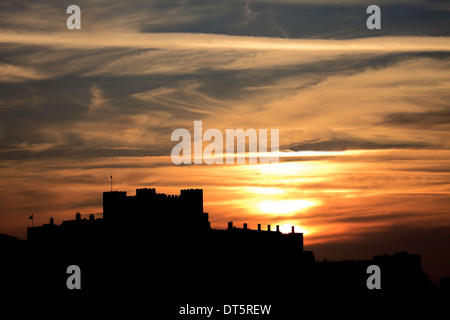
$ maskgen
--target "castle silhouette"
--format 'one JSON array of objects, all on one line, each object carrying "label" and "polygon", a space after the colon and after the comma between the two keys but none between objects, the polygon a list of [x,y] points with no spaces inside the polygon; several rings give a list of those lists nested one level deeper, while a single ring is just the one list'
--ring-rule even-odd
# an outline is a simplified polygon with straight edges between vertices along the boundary
[{"label": "castle silhouette", "polygon": [[[420,255],[401,252],[390,255],[374,256],[372,260],[332,261],[316,261],[313,252],[304,250],[303,233],[282,233],[278,226],[250,229],[245,222],[240,229],[230,221],[227,229],[212,229],[208,214],[203,211],[203,189],[182,189],[179,195],[169,195],[158,193],[152,188],[137,189],[133,197],[122,191],[103,192],[103,218],[82,218],[80,213],[75,214],[75,220],[64,221],[58,226],[51,217],[48,224],[27,228],[27,243],[15,251],[15,261],[7,271],[15,276],[14,284],[33,292],[45,291],[65,295],[87,295],[116,297],[126,292],[139,300],[142,288],[148,288],[162,296],[170,298],[171,303],[185,303],[189,300],[212,301],[216,303],[222,299],[259,299],[280,303],[288,307],[298,299],[313,300],[317,297],[335,299],[340,296],[375,298],[386,295],[434,293],[436,289],[422,270]],[[67,265],[79,265],[83,273],[82,289],[78,292],[67,290],[65,283]],[[368,290],[366,283],[368,275],[366,271],[369,265],[378,265],[382,271],[382,290]],[[42,277],[27,276],[28,265],[33,265],[34,270]]]},{"label": "castle silhouette", "polygon": [[[34,244],[63,243],[78,248],[87,248],[93,244],[102,244],[104,250],[119,245],[126,245],[133,248],[149,248],[163,255],[197,255],[197,259],[211,259],[216,260],[224,253],[249,264],[269,255],[280,256],[289,256],[292,260],[308,263],[314,263],[315,259],[312,251],[304,251],[302,233],[296,233],[292,226],[292,232],[287,234],[281,233],[278,224],[273,231],[270,224],[264,231],[259,223],[257,230],[251,230],[245,222],[242,228],[238,228],[230,221],[226,230],[212,229],[209,220],[209,214],[203,211],[203,189],[189,189],[181,190],[179,195],[167,195],[163,193],[157,193],[155,188],[142,188],[136,190],[136,196],[128,196],[125,191],[109,191],[103,193],[103,218],[95,219],[92,213],[88,219],[82,218],[79,212],[75,215],[75,220],[63,221],[60,225],[56,225],[52,217],[47,225],[27,228],[27,240]],[[162,246],[153,246],[154,242],[160,242]]]},{"label": "castle silhouette", "polygon": [[294,226],[290,234],[281,233],[278,224],[274,231],[269,224],[266,230],[262,230],[260,223],[257,230],[250,230],[245,222],[242,228],[238,228],[229,221],[227,230],[212,229],[209,220],[209,214],[203,211],[203,189],[189,189],[181,190],[179,195],[167,195],[163,193],[157,193],[155,188],[142,188],[136,190],[136,196],[128,196],[125,191],[109,191],[103,193],[103,218],[95,219],[92,213],[88,219],[81,218],[81,214],[77,212],[74,220],[63,221],[60,225],[56,225],[52,216],[48,224],[27,228],[27,239],[33,243],[48,242],[59,242],[85,244],[109,241],[139,241],[144,242],[151,238],[165,239],[165,243],[170,242],[176,242],[180,245],[178,238],[183,238],[183,242],[198,240],[211,241],[220,247],[234,247],[234,251],[244,251],[246,248],[255,252],[267,252],[271,250],[295,256],[307,255],[309,260],[313,262],[314,258],[312,252],[304,252],[303,247],[303,234],[294,232]]}]

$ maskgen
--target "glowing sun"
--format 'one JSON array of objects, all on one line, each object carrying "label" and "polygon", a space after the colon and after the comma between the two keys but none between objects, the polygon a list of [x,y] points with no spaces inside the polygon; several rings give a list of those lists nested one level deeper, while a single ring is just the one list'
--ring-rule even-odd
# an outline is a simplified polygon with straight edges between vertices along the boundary
[{"label": "glowing sun", "polygon": [[312,201],[306,200],[284,200],[274,201],[270,200],[268,201],[260,202],[258,205],[259,210],[264,213],[284,214],[299,211],[315,205],[316,203]]}]

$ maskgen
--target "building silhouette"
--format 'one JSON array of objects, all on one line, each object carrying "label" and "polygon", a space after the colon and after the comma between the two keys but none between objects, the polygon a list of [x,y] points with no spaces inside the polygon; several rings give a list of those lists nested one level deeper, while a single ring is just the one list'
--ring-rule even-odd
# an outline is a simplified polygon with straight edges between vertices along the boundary
[{"label": "building silhouette", "polygon": [[[294,259],[304,259],[309,262],[314,262],[314,256],[312,252],[303,250],[303,234],[295,232],[293,226],[291,233],[285,234],[280,232],[279,225],[272,229],[269,224],[264,230],[259,223],[257,231],[249,228],[245,222],[241,229],[235,226],[230,221],[226,230],[212,229],[209,220],[209,215],[203,211],[203,189],[187,189],[181,190],[179,195],[167,195],[163,193],[157,193],[155,188],[137,188],[135,196],[130,196],[124,191],[109,191],[103,193],[103,218],[95,219],[91,213],[89,219],[81,218],[79,211],[75,216],[75,220],[64,221],[59,225],[55,225],[52,217],[47,225],[27,228],[27,240],[33,243],[58,243],[75,244],[80,247],[87,247],[94,243],[101,243],[105,245],[121,243],[126,244],[134,248],[139,247],[152,248],[156,251],[165,251],[169,254],[175,252],[179,255],[189,255],[207,251],[210,257],[219,256],[226,252],[230,256],[238,257],[242,260],[250,256],[256,257],[270,254],[279,255],[287,255]],[[154,242],[161,244],[155,247]]]},{"label": "building silhouette", "polygon": [[[36,292],[44,290],[72,297],[77,294],[105,297],[106,301],[112,301],[126,293],[132,301],[140,301],[143,290],[156,293],[162,303],[170,303],[169,309],[190,301],[230,303],[234,301],[248,301],[277,303],[286,310],[301,303],[312,305],[322,301],[329,303],[343,300],[348,301],[382,301],[386,297],[435,297],[436,289],[422,270],[420,255],[403,252],[387,255],[375,256],[370,260],[335,261],[316,261],[313,252],[304,249],[303,233],[296,233],[293,227],[290,233],[282,233],[277,225],[258,225],[256,229],[248,228],[247,222],[237,226],[230,220],[226,229],[215,229],[211,227],[208,214],[203,210],[203,189],[182,189],[179,195],[167,195],[150,188],[136,189],[136,193],[133,197],[122,191],[103,192],[103,218],[96,218],[92,214],[85,218],[77,212],[74,220],[63,221],[59,226],[55,224],[53,218],[45,225],[27,228],[28,241],[20,250],[12,250],[12,263],[5,272],[16,276],[11,278],[14,288]],[[66,267],[73,264],[78,265],[83,273],[81,294],[66,289]],[[378,265],[382,271],[381,280],[381,290],[369,290],[366,285],[367,269],[369,265]],[[33,274],[29,273],[29,265],[33,265]],[[441,286],[447,288],[445,280]]]}]

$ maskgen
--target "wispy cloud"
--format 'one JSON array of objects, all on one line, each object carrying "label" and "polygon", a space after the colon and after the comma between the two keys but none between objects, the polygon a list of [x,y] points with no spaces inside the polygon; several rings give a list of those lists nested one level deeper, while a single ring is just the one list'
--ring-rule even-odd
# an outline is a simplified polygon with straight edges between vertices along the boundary
[{"label": "wispy cloud", "polygon": [[7,43],[17,43],[43,45],[55,45],[68,48],[89,48],[126,47],[150,49],[185,50],[205,50],[209,49],[232,50],[294,50],[307,52],[312,51],[332,51],[337,53],[350,52],[411,52],[450,51],[450,38],[446,37],[381,37],[344,40],[329,40],[317,39],[309,40],[238,36],[188,33],[109,33],[101,32],[79,33],[58,32],[48,33],[34,32],[30,33],[2,30],[0,34],[0,42]]},{"label": "wispy cloud", "polygon": [[31,80],[37,80],[49,78],[51,76],[46,74],[39,71],[32,67],[27,67],[8,64],[0,63],[0,82],[25,82]]}]

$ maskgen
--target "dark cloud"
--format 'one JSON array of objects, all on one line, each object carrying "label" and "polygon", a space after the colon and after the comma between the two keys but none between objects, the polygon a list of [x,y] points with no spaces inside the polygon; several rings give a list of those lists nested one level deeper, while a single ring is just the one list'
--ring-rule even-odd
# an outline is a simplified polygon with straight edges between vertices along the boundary
[{"label": "dark cloud", "polygon": [[69,158],[73,159],[82,158],[95,158],[102,157],[106,158],[113,157],[137,157],[160,156],[165,156],[170,155],[171,148],[159,149],[134,149],[120,148],[116,149],[106,148],[82,147],[79,146],[75,147],[68,147],[61,146],[42,151],[16,150],[0,152],[0,159],[5,160],[41,159],[52,158]]},{"label": "dark cloud", "polygon": [[384,143],[360,140],[356,139],[344,139],[322,140],[316,140],[310,140],[283,146],[280,148],[284,149],[288,149],[294,151],[334,151],[357,150],[365,150],[388,149],[429,148],[433,146],[423,143],[401,142]]},{"label": "dark cloud", "polygon": [[[450,12],[436,10],[436,6],[432,3],[418,1],[407,5],[391,4],[380,4],[382,11],[382,29],[374,32],[366,28],[366,21],[368,17],[366,13],[367,4],[363,4],[359,2],[316,4],[312,1],[291,2],[281,1],[248,2],[242,1],[195,1],[185,1],[181,6],[184,12],[196,14],[196,19],[186,24],[149,26],[142,30],[150,32],[194,32],[258,36],[300,38],[327,38],[344,39],[349,38],[394,35],[426,35],[433,36],[450,34]],[[179,7],[180,3],[159,5],[155,7],[165,9]]]},{"label": "dark cloud", "polygon": [[448,130],[450,123],[450,107],[442,110],[423,112],[404,112],[392,113],[385,116],[381,124],[385,125],[404,126],[418,128],[439,130]]},{"label": "dark cloud", "polygon": [[[124,56],[140,54],[146,50],[93,50],[93,59],[89,60],[88,50],[59,51],[57,65],[69,73],[54,78],[18,83],[4,83],[0,88],[0,143],[2,147],[0,157],[6,159],[60,157],[139,156],[170,154],[168,146],[171,132],[179,125],[176,119],[193,120],[207,119],[210,113],[232,108],[236,101],[256,99],[278,83],[293,77],[300,79],[288,84],[289,89],[280,94],[293,94],[314,86],[334,76],[351,75],[364,72],[367,68],[380,69],[394,65],[403,59],[429,57],[441,59],[444,54],[424,53],[373,55],[369,54],[345,55],[308,63],[241,70],[237,69],[225,70],[206,68],[188,74],[159,74],[132,76],[122,75],[80,76],[81,71],[76,71],[74,60],[79,51],[82,70],[99,68],[97,62],[101,57],[102,65],[112,63]],[[409,141],[371,141],[352,137],[348,138],[307,140],[280,147],[296,151],[308,150],[333,151],[363,149],[430,148],[432,143]],[[379,125],[425,126],[442,125],[449,122],[449,113],[444,110],[439,112],[419,113],[394,113],[387,115]],[[139,129],[149,137],[165,138],[158,141],[146,138],[139,141],[123,141],[121,133],[133,128]],[[13,55],[14,49],[10,48],[5,62],[10,63],[26,62],[26,47],[19,46],[17,56]],[[160,99],[136,99],[137,95],[156,90],[167,87],[171,92]],[[44,62],[38,66],[50,74],[59,68],[54,66],[48,70],[50,62]],[[92,109],[94,90],[99,92],[100,107]],[[49,49],[35,48],[30,54],[51,55]],[[43,150],[27,150],[28,146],[50,144]],[[89,134],[92,129],[103,131],[97,138],[90,138]],[[153,121],[155,112],[163,112],[165,116]],[[303,110],[301,116],[305,117],[316,111]],[[149,118],[141,123],[136,124],[140,116]],[[186,103],[192,105],[190,109],[183,108]],[[258,112],[261,105],[256,105],[254,112]],[[196,86],[194,91],[189,89],[192,83]],[[74,65],[66,70],[66,65]]]},{"label": "dark cloud", "polygon": [[[130,28],[144,32],[192,32],[274,37],[307,38],[334,38],[338,39],[393,35],[413,35],[446,36],[450,34],[450,13],[447,3],[438,1],[414,1],[406,3],[395,1],[388,4],[380,4],[382,11],[382,29],[374,31],[366,29],[366,9],[369,4],[356,1],[344,1],[336,3],[311,1],[253,1],[235,0],[229,1],[211,0],[192,0],[172,2],[156,0],[152,1],[138,0],[122,2],[114,1],[102,1],[96,2],[80,0],[76,3],[81,7],[83,16],[82,27],[87,31],[100,28],[115,30]],[[0,28],[19,30],[54,31],[65,27],[67,16],[65,9],[73,2],[49,0],[37,2],[27,0],[19,3],[12,1],[3,1],[0,5],[1,18]]]},{"label": "dark cloud", "polygon": [[436,219],[443,215],[442,213],[429,213],[431,214],[420,212],[422,213],[404,212],[397,213],[381,214],[357,215],[344,217],[331,217],[327,222],[334,223],[351,223],[358,224],[362,223],[364,224],[368,224],[376,222],[398,223],[407,222],[410,220],[412,215],[417,216],[425,216],[429,219]]}]

